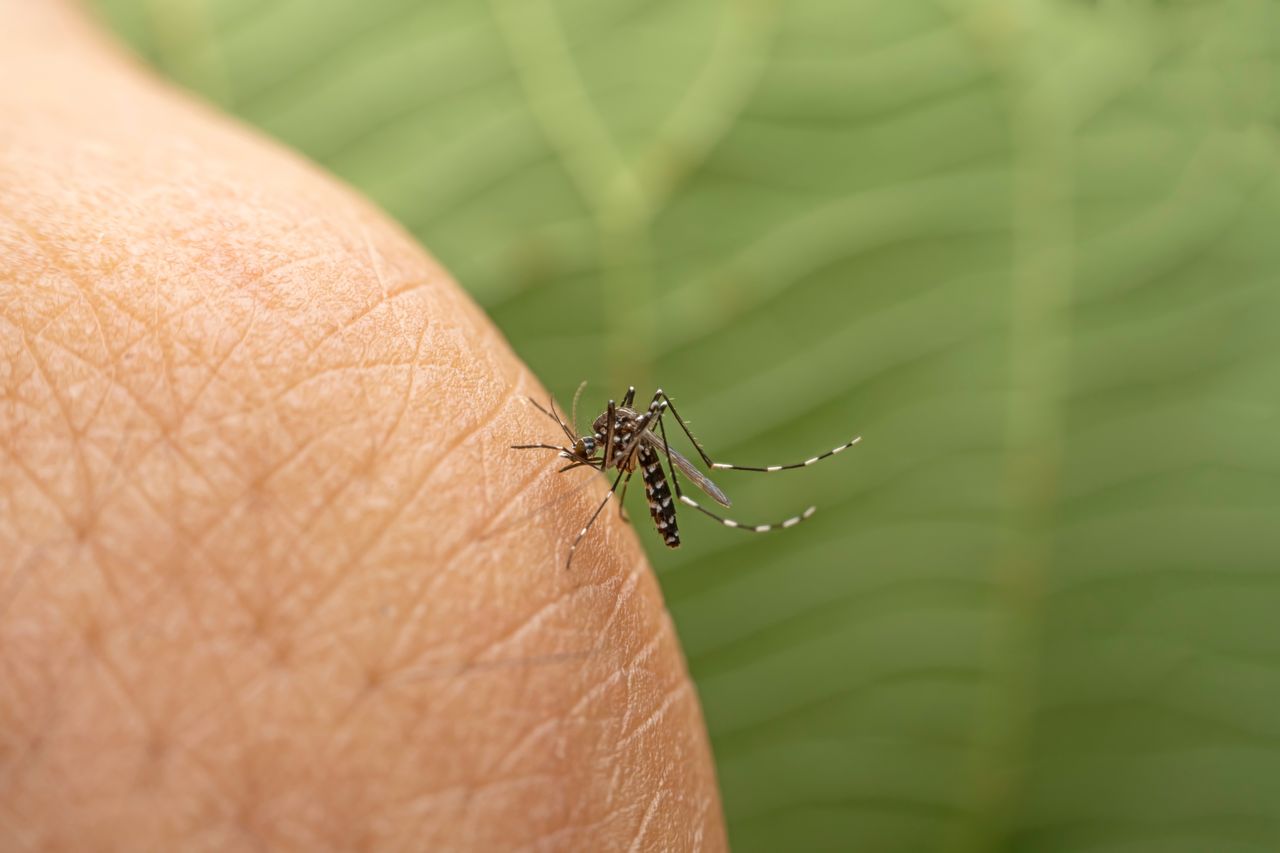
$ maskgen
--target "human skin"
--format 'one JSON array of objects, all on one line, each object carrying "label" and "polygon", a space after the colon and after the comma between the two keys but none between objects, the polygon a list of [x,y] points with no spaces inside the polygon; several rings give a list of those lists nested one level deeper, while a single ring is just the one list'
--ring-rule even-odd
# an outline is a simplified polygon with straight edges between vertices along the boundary
[{"label": "human skin", "polygon": [[486,318],[424,252],[382,213],[299,158],[158,82],[106,42],[78,12],[52,2],[0,1],[0,380],[0,849],[723,849],[725,837],[705,727],[662,598],[633,533],[609,510],[565,571],[565,548],[606,489],[599,476],[582,470],[558,476],[546,455],[508,450],[511,443],[559,440],[560,431],[523,398],[545,393]]}]

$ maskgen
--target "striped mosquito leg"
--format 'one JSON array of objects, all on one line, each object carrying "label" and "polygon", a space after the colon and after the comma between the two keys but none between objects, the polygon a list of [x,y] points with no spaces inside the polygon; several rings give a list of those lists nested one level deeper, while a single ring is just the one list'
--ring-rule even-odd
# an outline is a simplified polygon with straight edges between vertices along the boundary
[{"label": "striped mosquito leg", "polygon": [[727,527],[760,533],[768,532],[773,530],[792,527],[811,517],[816,511],[816,506],[810,506],[800,514],[776,523],[751,525],[721,516],[703,507],[687,495],[681,495],[680,500],[684,503],[696,509]]},{"label": "striped mosquito leg", "polygon": [[621,490],[618,495],[618,502],[619,516],[623,522],[630,524],[630,518],[627,514],[625,507],[625,500],[628,487],[632,477],[627,476],[622,482]]},{"label": "striped mosquito leg", "polygon": [[683,501],[683,495],[680,486],[675,464],[671,460],[671,452],[665,429],[665,423],[659,418],[658,425],[659,433],[662,439],[664,452],[667,457],[668,463],[671,469],[671,480],[674,487],[676,496]]},{"label": "striped mosquito leg", "polygon": [[762,472],[770,472],[807,467],[817,462],[841,452],[859,442],[862,438],[858,436],[848,442],[819,455],[810,458],[802,462],[793,464],[758,467],[737,465],[725,463],[711,463],[712,468],[724,470],[736,470]]},{"label": "striped mosquito leg", "polygon": [[676,409],[672,400],[660,387],[655,394],[655,399],[661,398],[670,409],[676,420],[699,454],[705,464],[711,467],[715,466],[706,451],[694,436],[688,426],[687,422],[681,417]]},{"label": "striped mosquito leg", "polygon": [[536,400],[530,396],[525,398],[539,410],[557,423],[568,438],[570,442],[574,441],[576,437],[573,432],[563,421],[556,412],[555,402],[553,397],[549,398],[550,406],[550,410],[544,407]]},{"label": "striped mosquito leg", "polygon": [[658,454],[647,445],[641,445],[637,456],[645,486],[647,500],[652,518],[667,547],[672,548],[679,547],[680,541],[675,511],[669,486]]},{"label": "striped mosquito leg", "polygon": [[577,548],[607,503],[613,496],[626,471],[620,471],[614,481],[608,493],[595,510],[570,546],[565,566],[567,571],[570,567]]}]

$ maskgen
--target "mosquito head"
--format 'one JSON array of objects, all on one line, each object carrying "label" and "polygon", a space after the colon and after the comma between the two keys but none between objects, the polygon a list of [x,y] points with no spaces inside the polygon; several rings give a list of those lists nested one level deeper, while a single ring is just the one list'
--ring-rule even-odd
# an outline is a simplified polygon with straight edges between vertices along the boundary
[{"label": "mosquito head", "polygon": [[574,445],[573,451],[574,455],[582,459],[589,459],[594,456],[596,451],[597,441],[595,436],[583,436],[578,438]]}]

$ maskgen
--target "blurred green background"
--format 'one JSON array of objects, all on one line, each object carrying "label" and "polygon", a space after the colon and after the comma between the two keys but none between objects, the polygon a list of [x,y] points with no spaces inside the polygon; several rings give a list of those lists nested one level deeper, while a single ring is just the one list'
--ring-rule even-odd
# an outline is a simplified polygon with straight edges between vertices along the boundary
[{"label": "blurred green background", "polygon": [[1280,6],[1272,2],[1024,0],[488,0],[94,0],[93,5],[160,71],[310,156],[382,204],[453,271],[563,401],[587,377],[589,409],[630,383],[668,388],[714,455],[748,464],[792,462],[861,432],[861,446],[806,472],[719,477],[745,521],[772,520],[816,502],[821,512],[801,530],[753,538],[687,514],[684,549],[669,553],[641,526],[689,657],[712,734],[732,842],[737,850],[985,851],[1277,851],[1280,837],[1280,139]]}]

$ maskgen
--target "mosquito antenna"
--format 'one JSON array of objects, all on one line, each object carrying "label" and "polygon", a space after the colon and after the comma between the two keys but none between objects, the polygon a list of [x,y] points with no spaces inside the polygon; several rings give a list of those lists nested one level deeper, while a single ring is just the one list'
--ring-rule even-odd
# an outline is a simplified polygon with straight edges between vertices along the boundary
[{"label": "mosquito antenna", "polygon": [[553,396],[549,395],[549,399],[551,411],[556,421],[561,427],[571,444],[575,443],[577,439],[577,435],[560,417]]},{"label": "mosquito antenna", "polygon": [[579,400],[587,385],[587,380],[583,380],[577,388],[573,396],[571,410],[571,421],[574,432],[577,433],[578,429],[576,415]]},{"label": "mosquito antenna", "polygon": [[[532,397],[527,397],[529,402],[545,415],[557,423],[568,438],[571,444],[576,441],[577,437],[569,429],[558,416],[544,407],[536,400]],[[552,408],[554,411],[554,401],[552,398]]]}]

